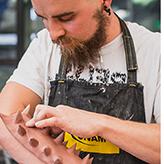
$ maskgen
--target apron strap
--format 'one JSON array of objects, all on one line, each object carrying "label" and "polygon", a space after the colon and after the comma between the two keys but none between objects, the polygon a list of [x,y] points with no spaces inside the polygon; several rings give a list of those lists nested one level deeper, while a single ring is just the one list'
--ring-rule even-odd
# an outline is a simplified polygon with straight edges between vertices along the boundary
[{"label": "apron strap", "polygon": [[63,104],[63,105],[67,103],[65,103],[66,101],[66,94],[65,90],[66,91],[65,87],[66,87],[65,83],[66,79],[66,74],[67,62],[67,58],[63,56],[61,56],[60,64],[59,69],[59,71],[56,77],[55,81],[53,81],[51,82],[51,86],[53,86],[53,85],[57,86],[56,89],[57,90],[52,90],[51,88],[51,90],[53,97],[55,93],[56,94],[55,103],[53,103],[54,99],[52,102],[49,101],[49,104],[52,104],[55,106],[57,106],[54,104],[58,104]]},{"label": "apron strap", "polygon": [[121,27],[123,34],[123,40],[125,52],[126,60],[128,75],[128,83],[132,83],[132,82],[136,83],[137,81],[137,71],[138,67],[137,62],[135,49],[133,40],[129,30],[125,22],[116,15],[118,18],[120,22]]},{"label": "apron strap", "polygon": [[67,62],[67,57],[63,57],[63,55],[61,55],[61,57],[59,69],[58,76],[56,80],[59,80],[64,82],[66,80],[66,76],[67,64],[68,60]]}]

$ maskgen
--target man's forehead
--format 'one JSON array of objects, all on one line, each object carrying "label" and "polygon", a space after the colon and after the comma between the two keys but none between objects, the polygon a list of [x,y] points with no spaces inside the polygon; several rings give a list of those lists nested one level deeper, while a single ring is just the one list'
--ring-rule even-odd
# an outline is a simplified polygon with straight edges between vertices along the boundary
[{"label": "man's forehead", "polygon": [[79,9],[83,7],[87,7],[89,4],[88,2],[92,0],[31,0],[33,7],[36,12],[39,12],[44,10],[45,11],[54,12],[58,12],[56,13],[66,10],[74,10]]},{"label": "man's forehead", "polygon": [[65,7],[73,5],[73,6],[77,6],[77,7],[84,3],[90,2],[93,0],[31,0],[32,4],[37,5],[37,6],[40,5],[45,4],[55,6],[61,6]]},{"label": "man's forehead", "polygon": [[83,15],[89,13],[89,14],[94,13],[95,9],[99,8],[100,4],[101,3],[96,3],[101,1],[99,0],[31,0],[34,10],[38,16],[46,18],[55,17],[64,13],[79,13],[79,15]]}]

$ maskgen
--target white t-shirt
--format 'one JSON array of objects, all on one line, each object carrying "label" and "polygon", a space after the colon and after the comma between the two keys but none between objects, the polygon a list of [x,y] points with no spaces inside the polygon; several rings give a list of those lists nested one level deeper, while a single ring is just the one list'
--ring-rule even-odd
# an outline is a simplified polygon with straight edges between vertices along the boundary
[{"label": "white t-shirt", "polygon": [[[50,81],[55,79],[56,75],[58,72],[61,57],[59,45],[53,44],[50,38],[48,31],[44,29],[38,33],[36,38],[32,41],[29,47],[19,63],[18,67],[8,81],[14,81],[27,87],[33,91],[37,94],[43,99],[45,104],[48,104],[48,99],[50,87]],[[150,123],[153,117],[155,118],[156,122],[160,123],[160,34],[151,32],[142,26],[137,25],[139,24],[127,22],[127,24],[133,38],[134,43],[137,57],[138,68],[137,75],[137,81],[141,83],[144,87],[144,101],[146,118],[146,122]],[[69,72],[69,78],[80,79],[85,79],[86,81],[97,82],[97,83],[106,81],[106,83],[111,83],[116,82],[125,83],[127,80],[127,73],[124,48],[123,44],[122,35],[121,34],[111,42],[101,48],[101,56],[102,60],[98,64],[94,66],[94,72],[92,72],[92,79],[88,69],[83,71],[78,78],[74,76],[73,72]],[[102,74],[101,68],[106,71]]]}]

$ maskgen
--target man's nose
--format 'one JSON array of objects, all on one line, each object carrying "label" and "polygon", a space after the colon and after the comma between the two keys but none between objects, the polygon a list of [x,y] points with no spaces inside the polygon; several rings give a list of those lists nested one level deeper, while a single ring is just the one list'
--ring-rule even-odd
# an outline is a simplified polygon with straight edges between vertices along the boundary
[{"label": "man's nose", "polygon": [[53,42],[57,42],[58,38],[60,38],[60,37],[65,35],[65,33],[66,33],[64,28],[59,24],[55,23],[49,23],[48,30],[50,34],[51,39]]}]

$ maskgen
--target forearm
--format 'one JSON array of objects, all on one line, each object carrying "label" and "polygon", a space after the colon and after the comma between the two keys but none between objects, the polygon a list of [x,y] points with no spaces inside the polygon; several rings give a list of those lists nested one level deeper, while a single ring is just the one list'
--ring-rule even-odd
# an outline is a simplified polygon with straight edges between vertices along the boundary
[{"label": "forearm", "polygon": [[147,124],[134,122],[130,121],[126,121],[111,117],[112,116],[106,116],[102,115],[103,119],[101,126],[102,127],[99,133],[102,137],[108,140],[122,149],[139,158],[150,163],[160,163],[160,125],[158,124]]},{"label": "forearm", "polygon": [[15,82],[11,82],[7,84],[6,85],[3,89],[0,94],[0,113],[2,113],[6,115],[9,115],[19,110],[23,110],[26,106],[30,104],[31,108],[34,109],[37,104],[41,102],[41,100],[39,96],[37,95],[31,90]]},{"label": "forearm", "polygon": [[24,108],[24,104],[20,102],[18,104],[17,100],[15,101],[14,102],[14,97],[11,101],[11,97],[7,95],[4,94],[2,90],[2,93],[0,93],[0,113],[2,113],[6,115],[9,115],[17,111],[18,110],[22,110]]}]

